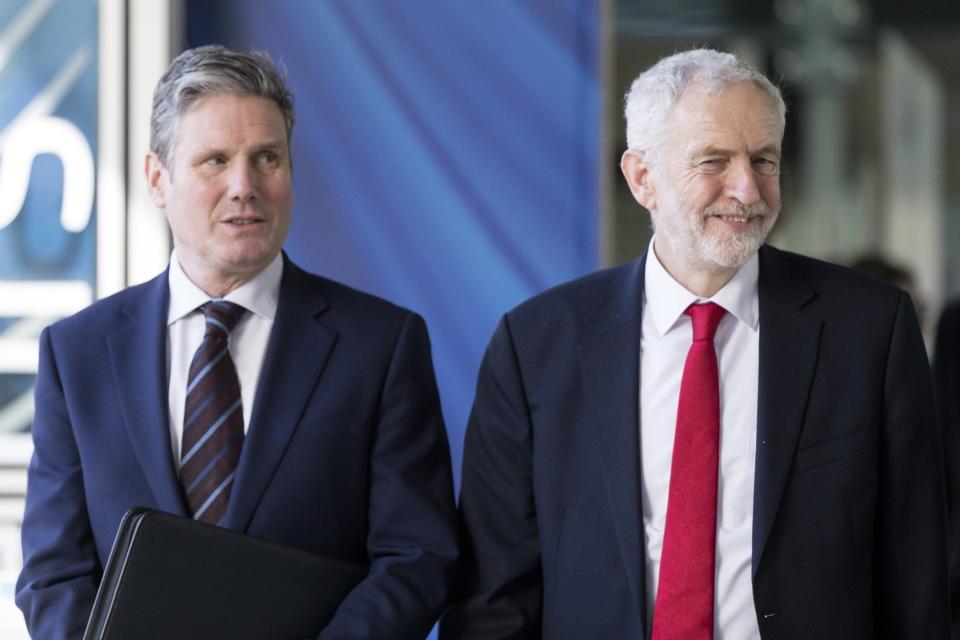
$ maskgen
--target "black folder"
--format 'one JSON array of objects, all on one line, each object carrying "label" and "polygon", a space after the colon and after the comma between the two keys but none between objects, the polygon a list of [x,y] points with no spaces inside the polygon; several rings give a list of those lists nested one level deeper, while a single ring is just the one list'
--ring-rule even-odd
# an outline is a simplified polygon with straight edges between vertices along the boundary
[{"label": "black folder", "polygon": [[138,508],[125,514],[117,535],[94,604],[83,640],[191,640],[244,639],[301,640],[316,636],[329,621],[346,594],[368,574],[365,567],[333,560],[308,552],[160,511]]}]

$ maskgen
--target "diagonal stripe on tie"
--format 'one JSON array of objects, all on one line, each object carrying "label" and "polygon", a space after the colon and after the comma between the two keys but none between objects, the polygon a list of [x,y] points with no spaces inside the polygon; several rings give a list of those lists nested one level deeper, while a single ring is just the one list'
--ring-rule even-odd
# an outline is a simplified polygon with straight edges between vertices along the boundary
[{"label": "diagonal stripe on tie", "polygon": [[[225,409],[229,399],[219,400],[222,398],[226,398],[226,394],[214,393],[207,393],[207,396],[196,396],[196,401],[190,402],[195,396],[188,397],[184,418],[184,432],[190,431],[195,422],[204,418],[205,412],[215,412],[219,414]],[[220,389],[223,385],[218,386],[213,388]]]},{"label": "diagonal stripe on tie", "polygon": [[243,414],[239,380],[228,347],[230,334],[245,311],[242,307],[226,301],[213,301],[201,307],[206,327],[204,338],[194,355],[188,375],[180,466],[180,481],[194,518],[212,523],[218,523],[226,510],[243,442]]},{"label": "diagonal stripe on tie", "polygon": [[187,395],[191,394],[197,386],[206,379],[206,374],[216,367],[229,353],[226,349],[222,349],[214,355],[212,359],[201,367],[195,376],[191,376],[187,389]]},{"label": "diagonal stripe on tie", "polygon": [[[186,467],[181,475],[183,486],[188,494],[197,490],[204,492],[212,491],[213,487],[218,483],[213,480],[218,474],[222,475],[228,474],[230,469],[234,468],[239,459],[242,442],[242,438],[236,437],[227,442],[220,450],[216,457],[205,467],[201,469],[199,465],[195,465],[188,471]],[[212,483],[205,487],[200,486],[201,482]],[[221,474],[220,469],[225,469]]]},{"label": "diagonal stripe on tie", "polygon": [[241,400],[237,399],[232,405],[217,418],[209,426],[197,442],[186,451],[181,459],[181,466],[188,464],[195,454],[203,450],[205,443],[221,430],[222,426],[231,424],[231,418],[238,410],[242,411],[241,404]]},{"label": "diagonal stripe on tie", "polygon": [[[231,471],[213,491],[208,495],[204,501],[195,511],[194,518],[212,522],[218,522],[222,514],[211,509],[207,518],[203,517],[209,508],[219,501],[226,502],[228,493],[232,485],[235,471]],[[214,513],[218,513],[215,520],[212,519]]]},{"label": "diagonal stripe on tie", "polygon": [[180,473],[181,483],[187,492],[188,498],[194,491],[194,484],[198,478],[211,469],[215,462],[229,451],[236,449],[239,458],[239,451],[242,446],[243,437],[241,425],[240,433],[236,429],[226,428],[218,429],[216,435],[207,440],[198,454],[193,456],[186,462],[181,464]]}]

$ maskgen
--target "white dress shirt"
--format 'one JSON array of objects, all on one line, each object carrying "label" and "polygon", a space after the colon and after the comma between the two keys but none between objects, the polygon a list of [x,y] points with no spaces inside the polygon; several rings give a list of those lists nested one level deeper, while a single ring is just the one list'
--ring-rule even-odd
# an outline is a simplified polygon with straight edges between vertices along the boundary
[{"label": "white dress shirt", "polygon": [[[240,384],[244,426],[244,433],[248,429],[258,382],[277,308],[283,265],[282,257],[279,253],[268,267],[251,280],[229,293],[222,299],[238,304],[247,310],[231,332],[229,338],[229,351],[235,365]],[[171,256],[168,277],[170,300],[168,316],[167,365],[170,435],[174,461],[179,465],[188,374],[191,361],[205,334],[205,319],[199,307],[212,299],[187,277],[179,263],[175,251]]]},{"label": "white dress shirt", "polygon": [[[727,309],[715,336],[720,382],[720,430],[714,640],[747,640],[760,638],[753,598],[751,571],[753,496],[757,415],[759,348],[758,259],[755,254],[710,301]],[[656,258],[652,241],[646,257],[640,364],[640,429],[643,515],[646,549],[647,612],[654,612],[669,491],[673,447],[682,370],[692,339],[691,319],[683,313],[690,304],[707,301],[690,292],[672,278]]]}]

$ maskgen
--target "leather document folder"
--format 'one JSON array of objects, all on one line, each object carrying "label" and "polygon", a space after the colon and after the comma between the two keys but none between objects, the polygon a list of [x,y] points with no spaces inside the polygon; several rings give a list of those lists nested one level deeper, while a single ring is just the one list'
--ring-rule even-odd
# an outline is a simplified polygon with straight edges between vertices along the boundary
[{"label": "leather document folder", "polygon": [[118,532],[93,607],[83,640],[193,640],[244,639],[301,640],[316,636],[331,619],[342,599],[368,573],[366,568],[159,511],[137,507],[125,515]]}]

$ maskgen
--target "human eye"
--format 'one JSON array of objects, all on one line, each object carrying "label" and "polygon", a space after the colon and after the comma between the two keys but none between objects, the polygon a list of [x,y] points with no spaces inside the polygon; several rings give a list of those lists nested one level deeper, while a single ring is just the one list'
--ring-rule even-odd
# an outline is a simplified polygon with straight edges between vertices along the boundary
[{"label": "human eye", "polygon": [[723,170],[725,163],[724,159],[719,157],[708,157],[700,159],[697,163],[697,167],[702,171],[706,173],[717,173]]},{"label": "human eye", "polygon": [[217,154],[206,157],[204,161],[205,165],[212,167],[220,166],[226,164],[226,160],[224,156]]},{"label": "human eye", "polygon": [[255,156],[255,162],[257,166],[266,169],[270,169],[276,167],[280,161],[279,154],[273,151],[263,151]]},{"label": "human eye", "polygon": [[779,164],[776,159],[769,157],[757,157],[752,159],[752,163],[754,170],[761,175],[768,176],[773,176],[777,174],[779,170]]}]

